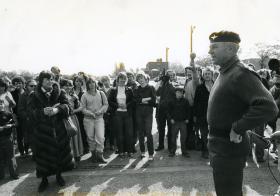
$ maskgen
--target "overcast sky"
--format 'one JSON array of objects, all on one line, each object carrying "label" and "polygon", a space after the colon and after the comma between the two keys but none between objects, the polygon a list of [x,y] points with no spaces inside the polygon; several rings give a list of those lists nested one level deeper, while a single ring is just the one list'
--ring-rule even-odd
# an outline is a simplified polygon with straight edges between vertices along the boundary
[{"label": "overcast sky", "polygon": [[84,71],[96,75],[112,73],[115,63],[124,61],[126,68],[144,67],[148,61],[153,61],[159,58],[165,59],[165,48],[169,46],[169,61],[187,64],[189,60],[189,33],[190,25],[195,25],[194,40],[194,50],[198,56],[207,55],[209,44],[208,37],[213,31],[232,30],[240,33],[243,56],[249,55],[254,57],[254,53],[249,52],[255,42],[272,42],[280,39],[279,12],[280,0],[153,0],[18,0],[0,0],[0,70],[28,70],[36,73],[57,64],[63,72],[68,74],[80,71]]}]

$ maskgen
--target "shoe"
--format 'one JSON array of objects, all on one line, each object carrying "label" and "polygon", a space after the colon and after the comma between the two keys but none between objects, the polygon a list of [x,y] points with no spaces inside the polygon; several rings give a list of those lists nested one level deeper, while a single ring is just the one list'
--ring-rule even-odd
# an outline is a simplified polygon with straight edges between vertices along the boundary
[{"label": "shoe", "polygon": [[57,174],[59,175],[56,175],[56,180],[58,185],[61,186],[65,186],[65,181],[62,177],[61,174]]},{"label": "shoe", "polygon": [[42,178],[42,180],[38,188],[38,191],[39,193],[45,191],[48,186],[48,179],[46,178]]},{"label": "shoe", "polygon": [[19,179],[19,175],[13,175],[10,177],[14,180],[15,180]]},{"label": "shoe", "polygon": [[168,156],[170,157],[174,157],[175,155],[175,153],[170,152]]},{"label": "shoe", "polygon": [[107,161],[105,160],[103,156],[103,152],[96,152],[96,159],[98,163],[107,163]]},{"label": "shoe", "polygon": [[90,152],[89,149],[84,149],[83,154],[84,155],[89,153]]},{"label": "shoe", "polygon": [[119,150],[117,150],[116,149],[115,154],[119,154]]},{"label": "shoe", "polygon": [[145,153],[141,153],[141,157],[140,155],[141,159],[145,158]]},{"label": "shoe", "polygon": [[156,148],[155,151],[160,151],[164,149],[164,147],[160,147],[160,146]]},{"label": "shoe", "polygon": [[125,158],[125,154],[123,153],[119,153],[119,157],[122,159]]},{"label": "shoe", "polygon": [[133,157],[133,153],[128,153],[128,157],[131,158]]},{"label": "shoe", "polygon": [[148,161],[149,159],[149,161],[153,161],[154,160],[154,156],[153,155],[149,155]]},{"label": "shoe", "polygon": [[186,158],[190,158],[190,157],[189,153],[186,152],[181,155]]}]

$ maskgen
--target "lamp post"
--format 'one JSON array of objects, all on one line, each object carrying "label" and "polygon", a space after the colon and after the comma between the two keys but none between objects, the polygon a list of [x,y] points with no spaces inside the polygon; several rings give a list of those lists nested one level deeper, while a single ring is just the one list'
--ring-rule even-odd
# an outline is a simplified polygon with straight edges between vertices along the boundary
[{"label": "lamp post", "polygon": [[167,68],[168,70],[168,64],[170,63],[168,63],[169,49],[170,48],[166,47],[166,58]]},{"label": "lamp post", "polygon": [[195,27],[196,26],[191,25],[190,30],[190,55],[193,51],[193,34]]}]

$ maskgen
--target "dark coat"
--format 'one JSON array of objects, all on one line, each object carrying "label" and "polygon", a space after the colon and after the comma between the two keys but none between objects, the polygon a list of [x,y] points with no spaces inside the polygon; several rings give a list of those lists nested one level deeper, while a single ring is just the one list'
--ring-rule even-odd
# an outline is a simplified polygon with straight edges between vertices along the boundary
[{"label": "dark coat", "polygon": [[[34,144],[36,151],[35,157],[37,177],[41,177],[48,176],[72,169],[74,165],[69,141],[70,141],[63,123],[62,119],[67,117],[70,112],[70,108],[68,100],[65,91],[61,91],[55,88],[52,92],[49,100],[42,91],[39,85],[34,93],[30,95],[30,100],[29,104],[30,114],[32,120],[34,129]],[[57,115],[50,117],[46,116],[43,112],[43,108],[53,106],[60,103],[57,107],[59,111]]]},{"label": "dark coat", "polygon": [[[114,87],[110,90],[108,98],[108,103],[112,114],[116,113],[115,112],[118,108],[117,98],[118,90],[117,92],[117,87]],[[131,88],[127,87],[125,87],[126,100],[127,110],[128,113],[132,114],[133,110],[133,107],[135,103],[134,98],[133,92]]]},{"label": "dark coat", "polygon": [[194,99],[194,116],[197,117],[197,123],[201,125],[207,125],[207,114],[208,102],[210,93],[207,89],[205,85],[205,82],[203,82],[203,83],[198,86],[197,86]]}]

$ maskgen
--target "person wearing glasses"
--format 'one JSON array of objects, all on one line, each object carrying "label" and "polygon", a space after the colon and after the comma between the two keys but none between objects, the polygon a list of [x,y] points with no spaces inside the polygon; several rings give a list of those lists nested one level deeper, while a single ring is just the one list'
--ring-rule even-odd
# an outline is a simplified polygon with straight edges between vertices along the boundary
[{"label": "person wearing glasses", "polygon": [[28,155],[29,153],[29,147],[31,147],[34,156],[34,148],[32,148],[32,144],[33,131],[31,127],[31,123],[29,115],[27,111],[28,111],[28,103],[30,100],[30,94],[35,91],[34,90],[37,84],[35,80],[30,80],[26,81],[25,92],[19,96],[19,99],[17,108],[18,120],[21,125],[23,135],[24,145],[24,149],[25,155]]}]

